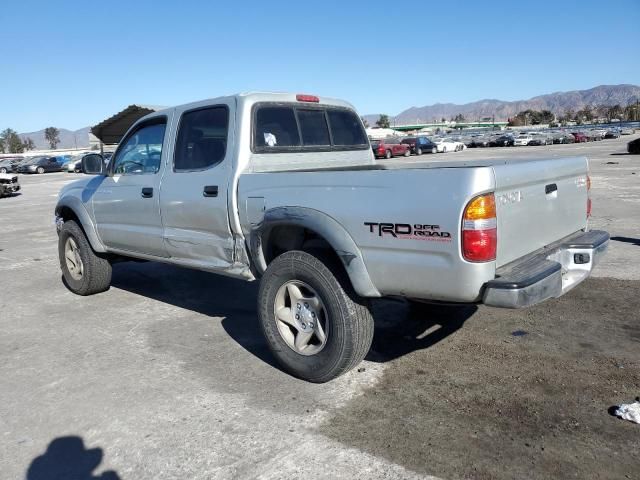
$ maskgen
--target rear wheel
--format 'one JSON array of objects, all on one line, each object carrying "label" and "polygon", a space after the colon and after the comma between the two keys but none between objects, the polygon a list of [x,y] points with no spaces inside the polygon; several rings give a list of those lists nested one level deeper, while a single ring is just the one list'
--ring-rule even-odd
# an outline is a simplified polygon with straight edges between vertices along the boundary
[{"label": "rear wheel", "polygon": [[385,154],[385,158],[388,159],[392,158],[392,154],[390,150],[386,150]]},{"label": "rear wheel", "polygon": [[404,153],[403,155],[406,157],[409,157],[410,155],[410,149],[407,149]]},{"label": "rear wheel", "polygon": [[111,282],[112,268],[110,262],[105,258],[96,254],[91,247],[83,231],[74,220],[64,222],[59,235],[59,259],[65,283],[68,289],[74,293],[83,296],[90,295],[108,290]]},{"label": "rear wheel", "polygon": [[432,155],[433,154],[436,154],[437,152],[437,147],[433,147],[431,150]]},{"label": "rear wheel", "polygon": [[7,168],[3,167],[0,168],[0,173],[6,174],[7,172]]},{"label": "rear wheel", "polygon": [[289,373],[305,380],[318,383],[327,382],[350,370],[362,361],[370,348],[374,329],[373,319],[366,301],[355,294],[341,265],[330,258],[301,251],[289,251],[276,258],[268,267],[260,283],[258,306],[260,324],[269,348],[281,366]]},{"label": "rear wheel", "polygon": [[416,152],[415,150],[416,155],[422,155],[422,153],[423,153],[421,148],[416,148]]}]

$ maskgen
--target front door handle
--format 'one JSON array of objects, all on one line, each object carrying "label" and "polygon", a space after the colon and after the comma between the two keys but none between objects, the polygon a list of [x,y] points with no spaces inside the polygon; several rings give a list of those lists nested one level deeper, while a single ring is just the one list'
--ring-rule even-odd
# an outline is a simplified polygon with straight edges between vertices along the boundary
[{"label": "front door handle", "polygon": [[149,187],[143,187],[141,193],[142,198],[152,198],[153,196],[153,188]]},{"label": "front door handle", "polygon": [[218,186],[205,186],[203,192],[203,196],[208,197],[217,197],[218,195]]}]

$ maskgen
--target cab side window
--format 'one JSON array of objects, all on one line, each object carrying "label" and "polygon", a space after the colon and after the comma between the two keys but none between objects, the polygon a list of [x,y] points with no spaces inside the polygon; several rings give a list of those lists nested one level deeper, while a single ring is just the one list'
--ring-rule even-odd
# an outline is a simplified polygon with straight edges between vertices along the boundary
[{"label": "cab side window", "polygon": [[229,109],[225,106],[217,106],[183,113],[179,129],[176,145],[174,160],[174,171],[183,172],[207,169],[219,163],[225,158],[227,143],[229,116]]},{"label": "cab side window", "polygon": [[166,119],[163,118],[144,125],[137,129],[125,139],[125,141],[118,150],[113,165],[113,172],[116,174],[154,174],[158,172],[160,167],[162,148],[166,126]]}]

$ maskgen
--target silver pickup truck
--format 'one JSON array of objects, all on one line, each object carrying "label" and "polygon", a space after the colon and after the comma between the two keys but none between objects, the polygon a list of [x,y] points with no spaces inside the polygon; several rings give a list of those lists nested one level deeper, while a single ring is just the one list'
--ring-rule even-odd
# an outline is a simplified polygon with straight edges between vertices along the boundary
[{"label": "silver pickup truck", "polygon": [[348,102],[310,95],[251,93],[208,100],[155,112],[137,121],[125,135],[108,166],[90,156],[83,160],[83,171],[92,175],[63,187],[55,210],[61,267],[67,288],[82,296],[109,289],[112,263],[128,258],[159,261],[260,282],[258,308],[260,324],[272,353],[287,371],[311,382],[325,382],[358,365],[370,347],[374,329],[368,299],[386,296],[404,297],[411,301],[477,303],[510,308],[526,307],[563,294],[587,277],[609,244],[607,232],[587,230],[590,209],[588,163],[585,158],[496,161],[428,161],[417,164],[377,165],[360,119]]}]

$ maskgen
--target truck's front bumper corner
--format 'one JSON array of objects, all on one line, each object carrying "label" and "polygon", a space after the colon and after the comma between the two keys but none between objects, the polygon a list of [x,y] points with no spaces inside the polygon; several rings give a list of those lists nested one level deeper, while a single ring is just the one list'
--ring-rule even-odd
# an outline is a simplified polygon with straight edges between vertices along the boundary
[{"label": "truck's front bumper corner", "polygon": [[486,284],[483,296],[483,303],[493,306],[507,308],[521,308],[530,306],[551,298],[559,297],[587,278],[593,269],[599,262],[608,247],[609,233],[602,231],[594,230],[587,232],[580,232],[532,254],[515,261],[498,269],[495,279]]}]

